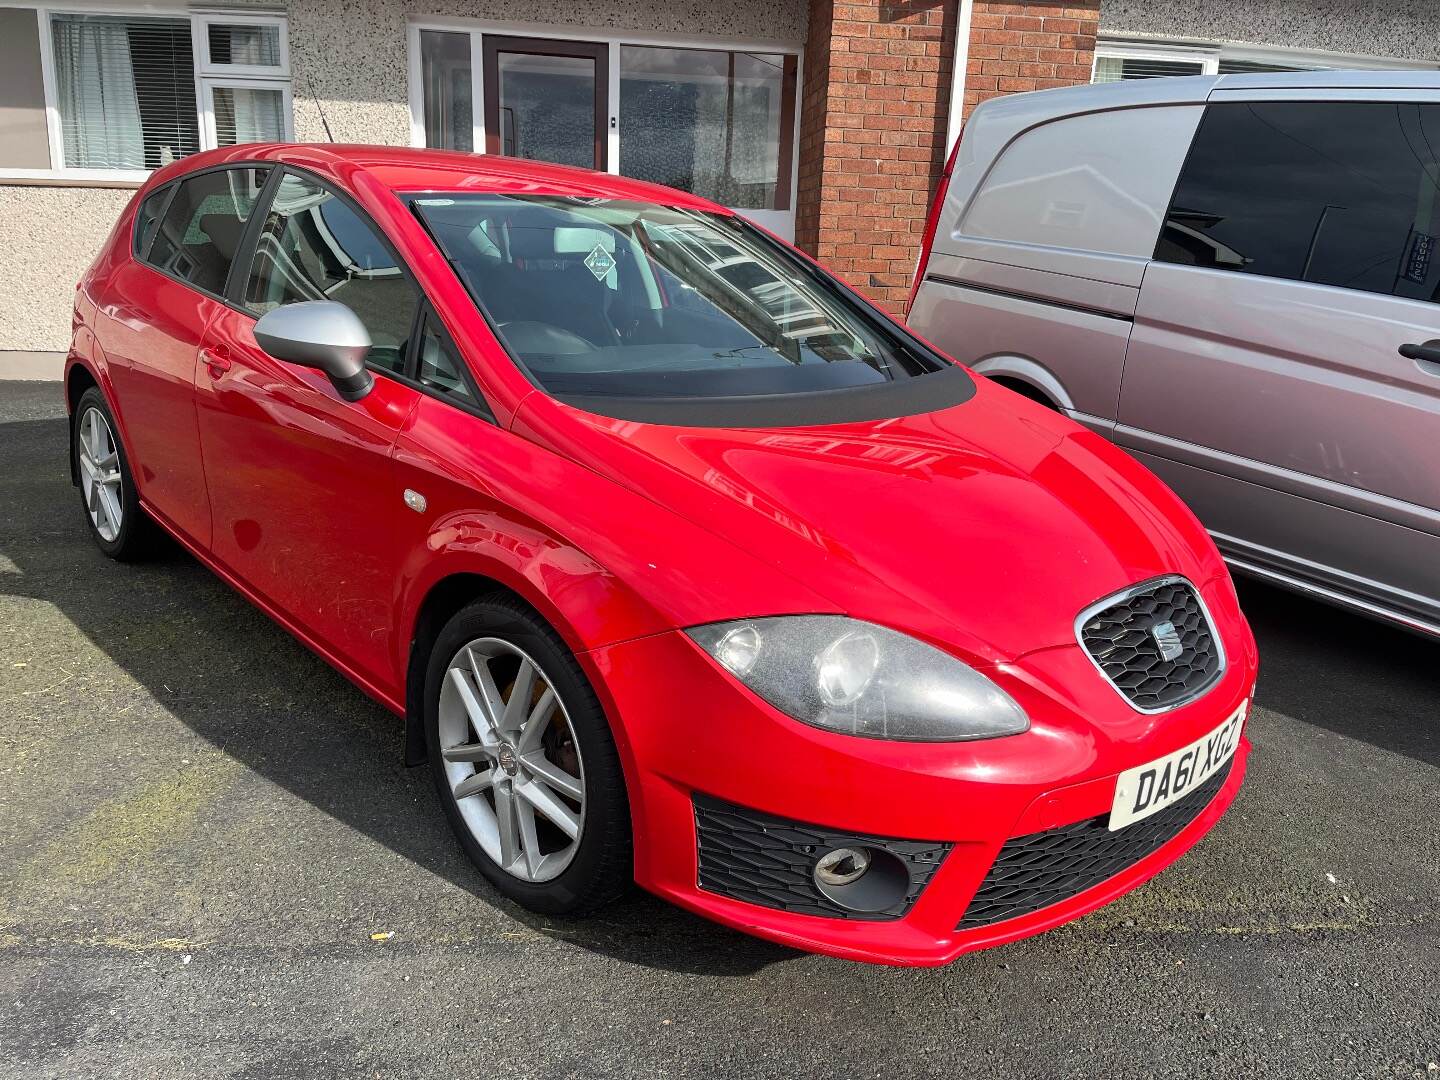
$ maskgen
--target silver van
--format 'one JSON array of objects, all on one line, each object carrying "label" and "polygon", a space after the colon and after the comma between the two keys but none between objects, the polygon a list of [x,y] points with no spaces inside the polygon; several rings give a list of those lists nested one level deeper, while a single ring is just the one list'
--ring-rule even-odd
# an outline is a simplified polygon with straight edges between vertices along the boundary
[{"label": "silver van", "polygon": [[914,329],[982,373],[1064,412],[1127,449],[1188,500],[1234,567],[1356,609],[1440,635],[1440,72],[1306,72],[1146,80],[1030,93],[986,102],[968,120],[919,270],[908,321]]}]

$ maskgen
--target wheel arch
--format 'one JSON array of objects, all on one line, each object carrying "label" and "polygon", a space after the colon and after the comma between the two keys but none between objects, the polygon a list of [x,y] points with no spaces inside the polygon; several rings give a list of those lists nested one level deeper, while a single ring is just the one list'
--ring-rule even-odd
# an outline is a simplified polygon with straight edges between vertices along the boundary
[{"label": "wheel arch", "polygon": [[67,453],[72,486],[79,486],[79,471],[74,446],[75,441],[74,428],[77,421],[77,412],[80,399],[88,389],[95,388],[105,395],[96,376],[83,361],[72,359],[65,373],[65,397],[70,438]]},{"label": "wheel arch", "polygon": [[987,358],[973,365],[973,369],[996,383],[1050,408],[1067,413],[1074,412],[1074,402],[1060,379],[1044,365],[1031,358],[1015,356],[997,356]]},{"label": "wheel arch", "polygon": [[[468,560],[454,563],[415,590],[415,600],[403,624],[410,630],[403,638],[407,643],[403,666],[403,697],[405,726],[404,759],[407,766],[422,764],[426,757],[424,732],[425,674],[432,648],[446,622],[459,610],[481,596],[498,593],[522,603],[553,629],[575,656],[600,701],[618,750],[629,789],[634,767],[631,744],[615,713],[615,704],[594,667],[589,651],[599,643],[588,641],[576,622],[551,600],[519,569],[503,565],[481,565]],[[614,584],[592,579],[591,584],[602,591],[598,595],[593,589],[575,588],[566,594],[572,604],[589,611]]]}]

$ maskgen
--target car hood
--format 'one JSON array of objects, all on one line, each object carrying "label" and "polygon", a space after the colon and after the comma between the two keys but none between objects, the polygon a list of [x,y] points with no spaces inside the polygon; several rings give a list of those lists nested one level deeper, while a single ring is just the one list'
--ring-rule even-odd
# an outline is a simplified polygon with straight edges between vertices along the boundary
[{"label": "car hood", "polygon": [[1075,643],[1074,621],[1081,610],[1108,594],[1161,573],[1183,573],[1199,584],[1224,570],[1212,544],[1192,515],[1153,475],[1099,436],[982,378],[975,397],[963,405],[923,415],[822,427],[749,429],[676,427],[612,419],[575,410],[536,393],[519,414],[517,429],[661,504],[781,570],[847,613],[950,643],[980,659],[1001,663],[1036,649]]}]

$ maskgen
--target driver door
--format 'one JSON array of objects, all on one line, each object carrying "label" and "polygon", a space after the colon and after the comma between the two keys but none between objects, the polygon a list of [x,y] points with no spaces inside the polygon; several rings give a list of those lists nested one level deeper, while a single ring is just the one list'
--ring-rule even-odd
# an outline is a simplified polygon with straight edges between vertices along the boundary
[{"label": "driver door", "polygon": [[[405,508],[391,457],[397,433],[419,401],[420,393],[402,379],[419,313],[419,292],[376,227],[353,204],[308,176],[286,171],[272,185],[247,268],[235,275],[233,308],[226,308],[208,330],[207,359],[196,377],[201,438],[214,522],[213,550],[220,560],[312,640],[323,645],[381,693],[396,695],[399,687],[391,664],[392,596],[401,561],[393,524]],[[366,364],[377,374],[373,391],[356,403],[343,401],[322,372],[270,358],[255,342],[254,325],[260,315],[283,304],[322,299],[344,302],[362,319],[374,344]]]}]

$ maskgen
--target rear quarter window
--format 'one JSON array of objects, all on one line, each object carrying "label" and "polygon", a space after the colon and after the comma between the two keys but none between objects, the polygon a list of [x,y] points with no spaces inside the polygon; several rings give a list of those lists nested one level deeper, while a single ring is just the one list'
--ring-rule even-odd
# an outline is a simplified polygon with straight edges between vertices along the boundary
[{"label": "rear quarter window", "polygon": [[161,215],[173,190],[173,185],[166,185],[147,196],[137,212],[134,225],[133,240],[133,250],[135,255],[142,258],[145,256]]},{"label": "rear quarter window", "polygon": [[1151,257],[1174,185],[1202,112],[1200,105],[1124,109],[1066,117],[1030,129],[1011,142],[998,158],[964,212],[959,231],[965,237],[1144,258]]}]

